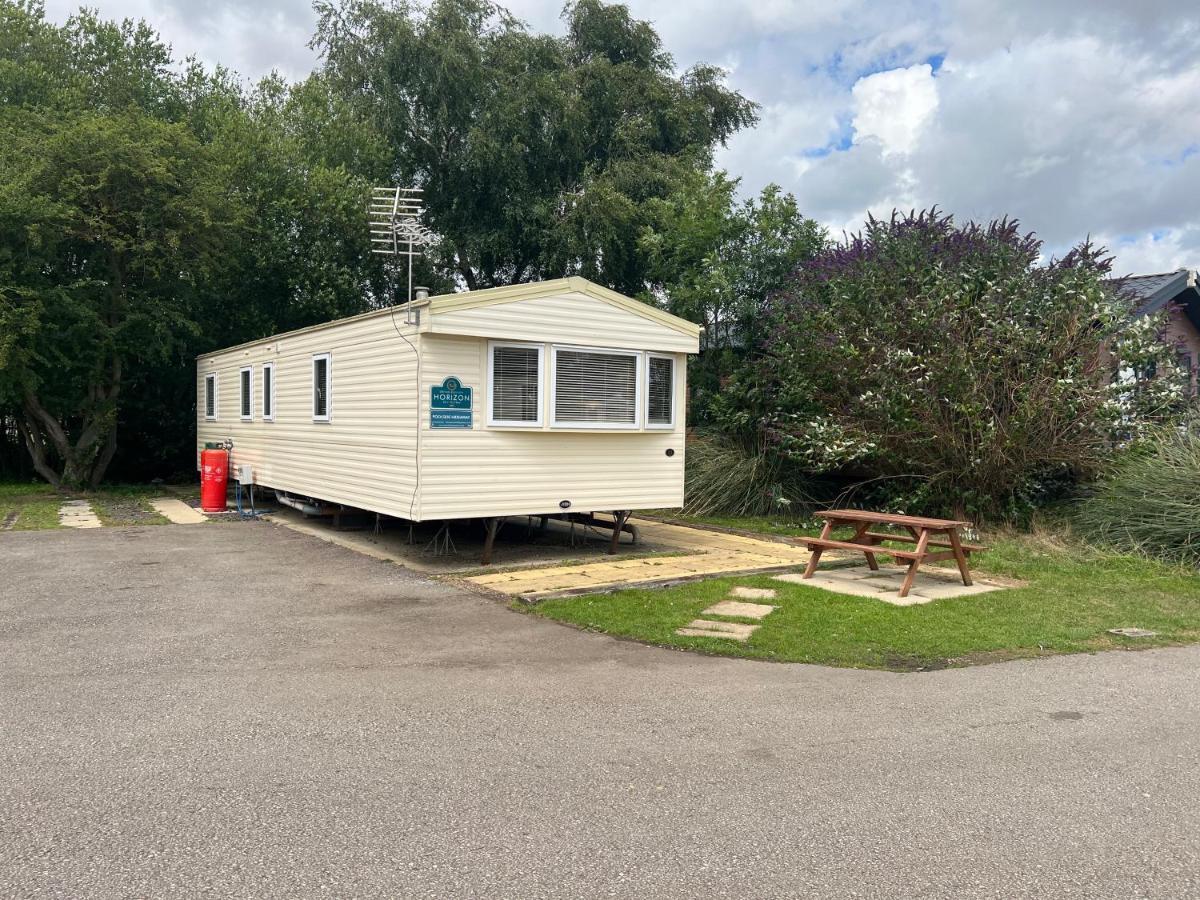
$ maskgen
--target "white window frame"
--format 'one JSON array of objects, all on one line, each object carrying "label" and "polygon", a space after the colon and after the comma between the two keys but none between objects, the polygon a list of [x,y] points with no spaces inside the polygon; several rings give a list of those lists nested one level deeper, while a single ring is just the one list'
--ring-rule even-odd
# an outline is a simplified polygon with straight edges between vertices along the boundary
[{"label": "white window frame", "polygon": [[[487,421],[489,427],[514,428],[528,428],[539,429],[543,427],[544,417],[545,383],[545,347],[542,343],[502,341],[488,341],[488,380]],[[499,348],[512,348],[535,349],[537,353],[537,417],[535,421],[497,419],[494,414],[495,385],[494,368],[494,351]]]},{"label": "white window frame", "polygon": [[[209,373],[204,376],[205,382],[205,393],[202,399],[205,418],[206,421],[217,421],[219,418],[219,373]],[[212,385],[213,403],[213,413],[210,417],[207,413],[207,397],[208,385],[211,380]]]},{"label": "white window frame", "polygon": [[[313,422],[332,422],[332,354],[327,352],[312,355],[310,365],[310,407]],[[324,415],[317,415],[316,410],[316,382],[315,371],[317,361],[322,359],[326,360],[326,410]]]},{"label": "white window frame", "polygon": [[[253,422],[253,366],[247,366],[239,368],[239,417],[242,422]],[[245,397],[242,390],[245,385]],[[249,410],[244,414],[242,410]]]},{"label": "white window frame", "polygon": [[[664,353],[646,352],[645,357],[645,372],[644,385],[645,401],[644,405],[645,427],[649,430],[674,430],[676,423],[677,416],[676,409],[678,359],[673,355]],[[650,384],[650,363],[651,359],[663,359],[671,361],[670,406],[671,415],[668,423],[654,423],[649,420],[650,410],[649,396]]]},{"label": "white window frame", "polygon": [[[617,431],[641,431],[644,412],[645,372],[644,352],[619,348],[590,347],[567,345],[553,345],[551,349],[550,392],[551,428],[562,430],[575,429]],[[557,386],[557,357],[560,350],[571,352],[576,352],[631,356],[635,359],[635,405],[633,422],[596,422],[558,421],[556,404]]]},{"label": "white window frame", "polygon": [[[263,376],[261,380],[262,390],[261,406],[262,420],[267,423],[275,421],[277,388],[276,363],[272,361],[262,364]],[[270,388],[268,393],[266,374],[269,370],[270,374]],[[269,415],[267,410],[268,398],[270,410]]]}]

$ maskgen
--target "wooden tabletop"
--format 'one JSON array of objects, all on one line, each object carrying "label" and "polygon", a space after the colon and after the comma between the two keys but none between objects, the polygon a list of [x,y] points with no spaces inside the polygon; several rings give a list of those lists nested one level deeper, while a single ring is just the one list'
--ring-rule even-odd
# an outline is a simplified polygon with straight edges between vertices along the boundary
[{"label": "wooden tabletop", "polygon": [[849,522],[865,522],[941,530],[971,526],[970,522],[958,520],[951,520],[847,509],[836,509],[815,513],[818,518]]}]

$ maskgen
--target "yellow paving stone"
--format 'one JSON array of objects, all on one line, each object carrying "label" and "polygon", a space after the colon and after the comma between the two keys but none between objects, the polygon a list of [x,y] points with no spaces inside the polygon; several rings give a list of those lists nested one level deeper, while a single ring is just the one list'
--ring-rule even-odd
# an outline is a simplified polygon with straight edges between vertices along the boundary
[{"label": "yellow paving stone", "polygon": [[533,597],[558,591],[591,587],[604,589],[616,586],[780,567],[803,566],[808,560],[808,551],[796,545],[678,525],[634,519],[643,541],[690,551],[688,555],[629,559],[615,558],[611,561],[580,566],[566,566],[474,576],[466,579],[509,594]]}]

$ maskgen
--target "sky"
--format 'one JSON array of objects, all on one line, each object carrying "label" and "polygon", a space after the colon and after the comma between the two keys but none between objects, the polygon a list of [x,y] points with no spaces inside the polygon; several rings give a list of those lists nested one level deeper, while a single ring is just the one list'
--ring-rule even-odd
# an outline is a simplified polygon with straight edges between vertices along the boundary
[{"label": "sky", "polygon": [[[838,233],[857,230],[866,215],[937,205],[960,220],[1013,216],[1044,240],[1047,255],[1059,255],[1085,237],[1110,248],[1118,275],[1200,267],[1200,4],[1192,0],[839,0],[629,0],[633,14],[653,22],[680,69],[701,61],[724,66],[731,86],[762,105],[759,125],[734,137],[718,157],[718,165],[741,179],[746,196],[773,182],[796,195],[802,210]],[[106,18],[146,18],[181,57],[193,54],[210,64],[218,61],[252,79],[274,70],[301,79],[318,61],[307,45],[316,21],[309,0],[88,0]],[[508,9],[536,30],[561,32],[561,0],[509,0]],[[62,22],[78,4],[46,0],[47,17]]]}]

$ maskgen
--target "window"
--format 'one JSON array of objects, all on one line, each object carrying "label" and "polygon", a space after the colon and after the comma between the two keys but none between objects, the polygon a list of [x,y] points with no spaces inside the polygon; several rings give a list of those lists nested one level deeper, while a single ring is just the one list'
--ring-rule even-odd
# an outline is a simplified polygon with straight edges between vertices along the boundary
[{"label": "window", "polygon": [[555,347],[554,351],[553,398],[554,424],[558,426],[587,427],[638,428],[641,355],[631,351],[564,348]]},{"label": "window", "polygon": [[1192,376],[1193,368],[1193,361],[1192,354],[1184,349],[1177,352],[1176,362],[1184,378],[1185,395],[1189,397],[1194,395]]},{"label": "window", "polygon": [[252,420],[252,369],[249,367],[245,367],[240,370],[240,416],[243,421],[248,421]]},{"label": "window", "polygon": [[275,393],[275,381],[274,377],[275,363],[265,363],[262,368],[262,417],[264,421],[274,421]]},{"label": "window", "polygon": [[216,420],[218,417],[219,406],[218,389],[218,376],[214,374],[205,375],[205,394],[204,398],[205,408],[205,418],[208,420]]},{"label": "window", "polygon": [[490,345],[489,364],[489,425],[534,427],[542,425],[542,345],[494,343]]},{"label": "window", "polygon": [[647,427],[653,428],[674,427],[673,411],[674,389],[674,358],[669,356],[647,355]]},{"label": "window", "polygon": [[312,399],[313,421],[331,422],[331,354],[319,354],[312,357],[312,380],[313,388]]}]

